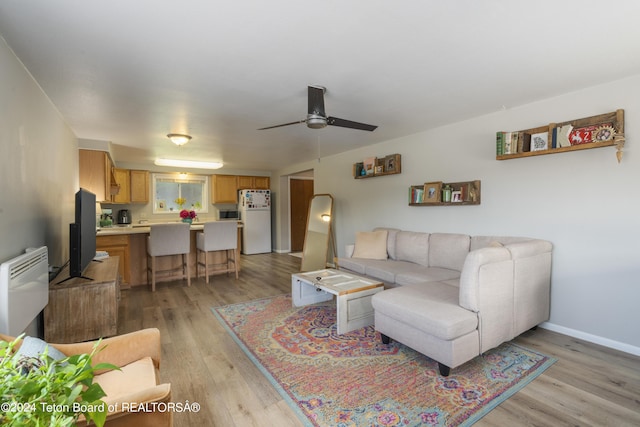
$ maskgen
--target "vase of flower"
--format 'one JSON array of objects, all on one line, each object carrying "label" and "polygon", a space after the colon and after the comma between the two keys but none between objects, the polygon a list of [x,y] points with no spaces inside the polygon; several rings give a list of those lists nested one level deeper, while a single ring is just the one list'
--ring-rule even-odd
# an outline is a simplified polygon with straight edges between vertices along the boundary
[{"label": "vase of flower", "polygon": [[185,209],[184,209],[180,211],[180,217],[182,221],[183,222],[191,224],[196,217],[196,214],[194,210],[189,211]]}]

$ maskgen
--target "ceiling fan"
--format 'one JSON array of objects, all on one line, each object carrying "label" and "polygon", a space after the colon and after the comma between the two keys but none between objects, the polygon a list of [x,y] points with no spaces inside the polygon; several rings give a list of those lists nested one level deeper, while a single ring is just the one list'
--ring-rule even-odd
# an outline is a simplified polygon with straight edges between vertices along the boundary
[{"label": "ceiling fan", "polygon": [[326,115],[324,105],[324,94],[327,88],[320,86],[308,86],[308,113],[306,119],[293,122],[266,127],[257,130],[263,130],[270,129],[302,123],[306,123],[307,127],[314,129],[321,129],[328,125],[368,131],[374,131],[377,126],[356,122]]}]

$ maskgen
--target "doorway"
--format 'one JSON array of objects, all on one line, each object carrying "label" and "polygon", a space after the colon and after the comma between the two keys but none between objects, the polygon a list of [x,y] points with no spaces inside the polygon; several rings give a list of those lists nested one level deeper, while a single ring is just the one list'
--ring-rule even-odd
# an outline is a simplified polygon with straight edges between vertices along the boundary
[{"label": "doorway", "polygon": [[313,179],[303,178],[298,178],[291,176],[289,182],[290,208],[290,229],[291,252],[299,252],[303,250],[306,226],[307,219],[310,202],[314,194],[314,183]]}]

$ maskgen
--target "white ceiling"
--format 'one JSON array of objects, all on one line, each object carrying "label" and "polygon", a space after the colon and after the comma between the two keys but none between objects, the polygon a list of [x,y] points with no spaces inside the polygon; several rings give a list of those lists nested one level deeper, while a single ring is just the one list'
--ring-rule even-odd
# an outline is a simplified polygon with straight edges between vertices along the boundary
[{"label": "white ceiling", "polygon": [[[224,161],[225,168],[266,171],[384,141],[631,75],[640,73],[640,2],[633,0],[521,0],[393,1],[327,0],[316,2],[299,0],[241,1],[185,0],[1,0],[0,5],[0,33],[55,104],[79,138],[112,141],[115,163],[150,165],[156,157]],[[313,130],[301,124],[258,132],[263,127],[306,118],[308,85],[326,86],[326,114],[380,126],[374,133],[335,127]],[[169,132],[189,133],[194,140],[180,149],[164,137]]]}]

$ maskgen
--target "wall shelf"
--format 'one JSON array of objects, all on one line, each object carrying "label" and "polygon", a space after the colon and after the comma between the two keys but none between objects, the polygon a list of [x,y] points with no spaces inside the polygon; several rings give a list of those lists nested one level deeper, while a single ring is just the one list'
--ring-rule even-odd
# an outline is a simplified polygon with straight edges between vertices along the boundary
[{"label": "wall shelf", "polygon": [[[597,148],[613,146],[617,148],[616,155],[619,163],[622,158],[625,139],[624,130],[624,109],[619,109],[615,111],[599,115],[557,123],[551,123],[545,126],[512,132],[496,132],[496,160],[505,160]],[[550,148],[534,150],[534,141],[530,141],[533,135],[546,135],[546,144]],[[563,138],[562,129],[571,129],[570,133]],[[528,150],[527,144],[531,144]],[[566,141],[561,144],[561,140]]]},{"label": "wall shelf", "polygon": [[401,154],[392,154],[379,158],[375,157],[371,157],[361,162],[353,164],[353,168],[352,172],[354,179],[361,179],[392,175],[401,173]]},{"label": "wall shelf", "polygon": [[[450,182],[444,183],[440,181],[430,182],[420,185],[413,185],[409,187],[409,206],[454,206],[477,205],[481,203],[481,180],[472,180],[474,181]],[[452,191],[449,201],[443,201],[443,189],[448,187]],[[456,191],[457,195],[452,193]]]}]

